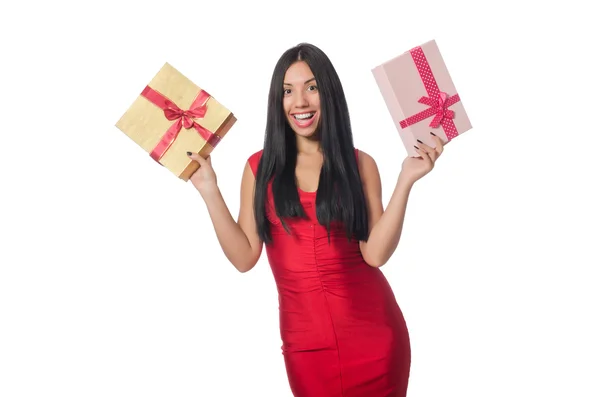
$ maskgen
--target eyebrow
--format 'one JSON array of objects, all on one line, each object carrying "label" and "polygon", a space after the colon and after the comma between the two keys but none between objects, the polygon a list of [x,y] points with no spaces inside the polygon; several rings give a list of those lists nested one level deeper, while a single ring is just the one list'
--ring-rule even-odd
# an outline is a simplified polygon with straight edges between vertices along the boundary
[{"label": "eyebrow", "polygon": [[[313,78],[311,78],[305,81],[304,84],[306,84],[310,82],[315,80],[314,76]],[[291,86],[291,84],[287,83],[284,82],[284,85]]]}]

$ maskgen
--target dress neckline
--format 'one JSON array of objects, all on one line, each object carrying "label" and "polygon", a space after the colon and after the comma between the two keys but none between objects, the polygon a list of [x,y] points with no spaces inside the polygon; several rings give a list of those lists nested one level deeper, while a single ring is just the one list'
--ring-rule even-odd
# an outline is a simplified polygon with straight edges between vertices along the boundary
[{"label": "dress neckline", "polygon": [[297,190],[298,188],[299,193],[307,195],[316,195],[317,193],[317,191],[312,192],[303,190],[302,189],[298,187]]}]

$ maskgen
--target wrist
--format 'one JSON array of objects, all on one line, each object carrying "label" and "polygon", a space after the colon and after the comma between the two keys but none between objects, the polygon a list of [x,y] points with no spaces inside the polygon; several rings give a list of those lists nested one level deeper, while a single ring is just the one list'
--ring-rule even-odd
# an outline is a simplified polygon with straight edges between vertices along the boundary
[{"label": "wrist", "polygon": [[210,183],[206,184],[202,184],[204,185],[200,188],[198,190],[203,199],[206,200],[210,199],[219,195],[219,189],[217,184],[215,183]]},{"label": "wrist", "polygon": [[414,180],[408,177],[403,173],[400,173],[400,174],[397,181],[397,187],[406,190],[410,190],[414,184],[415,182]]}]

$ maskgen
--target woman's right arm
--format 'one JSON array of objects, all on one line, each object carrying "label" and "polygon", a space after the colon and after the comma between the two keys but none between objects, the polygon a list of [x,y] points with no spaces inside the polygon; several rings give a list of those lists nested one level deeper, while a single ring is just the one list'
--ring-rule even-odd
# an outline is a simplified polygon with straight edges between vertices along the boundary
[{"label": "woman's right arm", "polygon": [[205,159],[198,155],[191,153],[190,157],[199,163],[200,167],[190,179],[201,195],[206,204],[218,240],[225,255],[238,271],[243,273],[252,269],[258,261],[262,252],[263,243],[257,234],[253,208],[255,178],[248,162],[245,166],[241,183],[240,202],[240,208],[237,223],[233,218],[225,202],[217,183],[215,174],[210,163],[210,157]]}]

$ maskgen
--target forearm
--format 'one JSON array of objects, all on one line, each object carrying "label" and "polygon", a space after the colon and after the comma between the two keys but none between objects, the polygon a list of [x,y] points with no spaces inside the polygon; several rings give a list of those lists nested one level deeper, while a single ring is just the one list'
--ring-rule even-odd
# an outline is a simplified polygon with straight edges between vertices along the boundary
[{"label": "forearm", "polygon": [[226,204],[219,188],[215,186],[214,188],[208,189],[201,194],[206,204],[208,212],[215,230],[218,241],[225,255],[238,271],[244,272],[252,268],[258,258],[254,258],[253,250],[248,238],[241,227],[234,219]]},{"label": "forearm", "polygon": [[366,260],[371,266],[378,267],[383,266],[389,259],[397,248],[401,237],[405,216],[409,195],[413,184],[400,176],[387,207],[377,222],[372,228],[368,240],[364,245],[363,251]]}]

